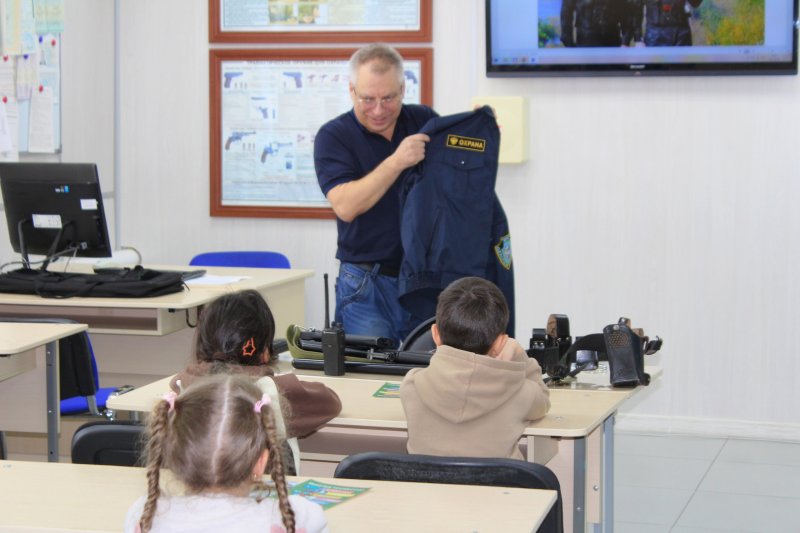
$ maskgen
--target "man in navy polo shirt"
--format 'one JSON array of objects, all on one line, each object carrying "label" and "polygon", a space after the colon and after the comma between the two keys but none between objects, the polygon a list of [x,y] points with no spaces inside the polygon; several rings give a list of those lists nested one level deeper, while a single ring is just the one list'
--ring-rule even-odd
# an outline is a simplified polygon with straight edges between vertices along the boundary
[{"label": "man in navy polo shirt", "polygon": [[337,216],[339,273],[336,283],[336,303],[335,320],[342,324],[346,333],[385,337],[402,340],[414,326],[414,321],[398,302],[398,275],[403,253],[400,236],[402,175],[405,170],[423,160],[429,136],[417,133],[429,119],[438,115],[427,106],[402,104],[405,88],[402,56],[390,46],[378,43],[362,47],[351,56],[349,89],[354,108],[321,126],[314,143],[315,168],[320,186]]}]

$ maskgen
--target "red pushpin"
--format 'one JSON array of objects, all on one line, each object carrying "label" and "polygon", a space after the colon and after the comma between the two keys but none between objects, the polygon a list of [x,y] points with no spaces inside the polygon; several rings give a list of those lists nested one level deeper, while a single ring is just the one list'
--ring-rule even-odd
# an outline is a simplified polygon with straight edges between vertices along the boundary
[{"label": "red pushpin", "polygon": [[51,41],[51,45],[54,46],[56,46],[57,42],[56,44],[56,39],[52,39]]},{"label": "red pushpin", "polygon": [[4,104],[7,103],[7,96],[3,96],[2,99],[2,100]]},{"label": "red pushpin", "polygon": [[3,56],[3,61],[8,61],[8,56],[6,55]]},{"label": "red pushpin", "polygon": [[44,89],[43,85],[39,85],[39,89],[38,87],[40,93],[43,92],[43,87]]}]

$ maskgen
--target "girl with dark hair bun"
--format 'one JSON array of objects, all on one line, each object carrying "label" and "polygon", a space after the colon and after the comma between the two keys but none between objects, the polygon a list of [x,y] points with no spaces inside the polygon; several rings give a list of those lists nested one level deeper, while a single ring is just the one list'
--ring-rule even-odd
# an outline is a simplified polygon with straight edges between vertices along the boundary
[{"label": "girl with dark hair bun", "polygon": [[286,438],[293,451],[294,459],[294,473],[298,473],[299,455],[295,438],[309,435],[338,415],[341,410],[341,402],[335,392],[322,383],[299,380],[293,373],[276,375],[275,371],[279,356],[272,348],[275,332],[275,323],[272,312],[261,294],[253,289],[222,295],[205,307],[200,315],[195,338],[195,361],[172,379],[170,386],[174,392],[179,392],[200,377],[216,374],[242,374],[252,377],[263,392],[268,392],[279,407],[275,409],[276,423],[280,436]]}]

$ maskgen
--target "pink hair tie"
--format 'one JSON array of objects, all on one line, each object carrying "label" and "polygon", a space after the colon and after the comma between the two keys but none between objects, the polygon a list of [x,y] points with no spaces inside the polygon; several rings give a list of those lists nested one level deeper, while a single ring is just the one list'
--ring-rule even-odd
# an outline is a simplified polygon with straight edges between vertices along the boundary
[{"label": "pink hair tie", "polygon": [[175,405],[175,401],[177,397],[177,393],[170,391],[172,392],[165,393],[162,397],[164,401],[166,401],[169,405],[169,412],[174,411]]},{"label": "pink hair tie", "polygon": [[266,393],[264,393],[259,401],[256,401],[254,405],[254,410],[257,414],[261,412],[261,408],[265,405],[271,405],[271,397]]}]

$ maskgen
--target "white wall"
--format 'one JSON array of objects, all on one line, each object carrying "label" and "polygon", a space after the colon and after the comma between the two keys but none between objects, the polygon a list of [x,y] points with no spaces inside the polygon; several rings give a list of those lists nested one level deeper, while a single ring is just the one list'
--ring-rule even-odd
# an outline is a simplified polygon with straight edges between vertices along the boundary
[{"label": "white wall", "polygon": [[[511,222],[517,289],[517,336],[526,344],[532,327],[543,327],[550,312],[569,314],[573,336],[596,332],[622,315],[665,341],[662,353],[649,360],[664,367],[663,377],[627,407],[619,425],[639,429],[800,439],[797,413],[800,393],[793,383],[800,370],[792,340],[798,320],[799,285],[790,266],[800,259],[797,237],[800,221],[796,152],[800,119],[800,79],[796,77],[730,77],[487,79],[484,73],[482,0],[436,0],[434,4],[434,106],[443,114],[467,110],[474,95],[523,95],[529,100],[529,162],[500,168],[497,189]],[[194,0],[119,0],[120,79],[119,244],[136,246],[150,263],[184,263],[198,251],[235,248],[273,249],[285,252],[296,267],[314,269],[317,274],[307,285],[307,326],[323,325],[322,272],[336,273],[334,221],[209,218],[208,2]],[[104,100],[87,90],[94,79],[106,82],[114,67],[104,58],[87,80],[65,79],[65,159],[88,155],[107,162],[110,148],[104,138],[90,141],[96,151],[68,139],[86,134],[80,118],[66,112],[78,108],[111,139]],[[94,31],[99,0],[70,0],[68,9],[82,9],[82,21],[72,21],[67,30]],[[65,70],[89,71],[88,57],[65,58]]]}]

